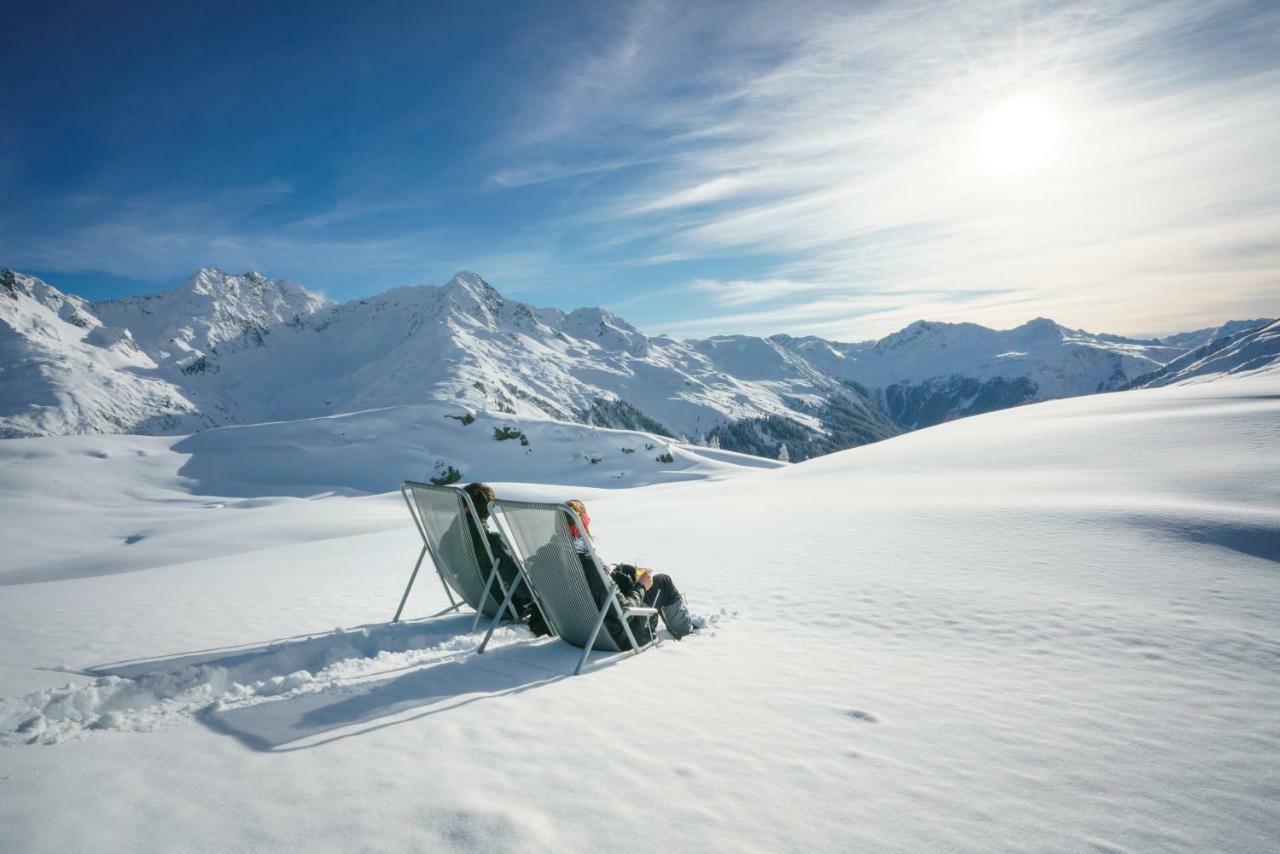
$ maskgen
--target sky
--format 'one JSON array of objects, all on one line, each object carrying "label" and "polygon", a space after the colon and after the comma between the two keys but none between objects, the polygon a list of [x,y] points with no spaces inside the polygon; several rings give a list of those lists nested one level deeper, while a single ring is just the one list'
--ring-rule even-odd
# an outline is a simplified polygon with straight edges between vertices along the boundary
[{"label": "sky", "polygon": [[1280,4],[1219,1],[1053,3],[1005,2],[838,3],[594,2],[104,4],[8,1],[0,46],[0,262],[92,299],[175,288],[202,265],[289,279],[340,301],[474,270],[511,298],[564,308],[602,304],[648,332],[682,336],[785,332],[854,341],[881,336],[920,318],[1009,328],[1039,315],[1092,331],[1148,336],[1280,312]]}]

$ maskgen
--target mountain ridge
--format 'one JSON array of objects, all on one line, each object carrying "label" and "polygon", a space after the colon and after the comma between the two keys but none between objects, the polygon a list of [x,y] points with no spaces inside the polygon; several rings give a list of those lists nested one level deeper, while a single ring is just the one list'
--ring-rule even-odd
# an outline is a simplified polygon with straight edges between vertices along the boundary
[{"label": "mountain ridge", "polygon": [[462,409],[639,429],[765,456],[777,456],[783,443],[796,461],[953,418],[1037,400],[1122,388],[1183,354],[1204,330],[1180,334],[1179,344],[1086,333],[1038,317],[1012,330],[921,320],[877,341],[842,343],[814,337],[728,335],[686,340],[647,335],[603,307],[581,307],[568,312],[507,299],[478,274],[463,270],[442,285],[403,286],[341,304],[256,271],[238,275],[203,267],[176,290],[92,303],[9,269],[0,276],[0,350],[0,383],[8,402],[0,412],[0,436],[106,432],[180,433],[216,426],[292,419],[434,400],[451,402]]}]

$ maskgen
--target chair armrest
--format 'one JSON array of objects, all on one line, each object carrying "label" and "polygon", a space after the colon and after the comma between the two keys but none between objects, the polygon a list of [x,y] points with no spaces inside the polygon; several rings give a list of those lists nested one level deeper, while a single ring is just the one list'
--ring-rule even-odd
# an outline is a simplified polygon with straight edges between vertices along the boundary
[{"label": "chair armrest", "polygon": [[659,614],[657,608],[637,606],[623,606],[623,611],[626,616],[655,616]]}]

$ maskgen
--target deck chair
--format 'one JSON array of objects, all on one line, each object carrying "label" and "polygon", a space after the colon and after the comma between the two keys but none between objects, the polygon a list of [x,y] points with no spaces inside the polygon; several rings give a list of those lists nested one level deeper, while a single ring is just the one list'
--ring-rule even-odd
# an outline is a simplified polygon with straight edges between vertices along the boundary
[{"label": "deck chair", "polygon": [[[392,622],[398,622],[423,560],[429,553],[451,605],[431,617],[437,617],[458,609],[465,603],[476,611],[470,630],[474,632],[482,615],[496,619],[506,610],[511,619],[519,619],[498,570],[498,562],[483,531],[479,526],[479,517],[469,496],[462,489],[404,481],[401,490],[423,541],[423,546]],[[471,541],[473,527],[488,564],[482,567]],[[455,591],[461,601],[455,601]]]},{"label": "deck chair", "polygon": [[[526,583],[550,628],[561,638],[584,650],[574,674],[580,674],[593,650],[638,653],[653,645],[654,639],[642,646],[637,644],[627,620],[634,616],[657,617],[656,608],[627,606],[617,596],[618,586],[605,570],[588,539],[585,544],[594,571],[598,572],[607,595],[603,604],[596,603],[570,533],[571,523],[581,530],[586,529],[575,512],[567,505],[525,502],[499,499],[491,503],[491,512],[513,549],[521,574],[517,581]],[[607,631],[600,631],[611,608],[621,622],[631,646],[630,650],[622,650]],[[494,618],[476,652],[483,652],[498,622]]]}]

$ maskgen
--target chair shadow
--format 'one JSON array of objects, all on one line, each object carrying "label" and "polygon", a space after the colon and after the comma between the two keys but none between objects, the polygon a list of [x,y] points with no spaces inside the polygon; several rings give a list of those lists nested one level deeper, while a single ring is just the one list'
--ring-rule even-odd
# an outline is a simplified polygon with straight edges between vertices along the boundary
[{"label": "chair shadow", "polygon": [[524,642],[488,650],[482,657],[474,654],[415,669],[395,677],[241,707],[223,710],[211,705],[196,715],[210,730],[233,737],[254,751],[279,753],[310,749],[460,708],[485,699],[516,694],[565,679],[572,671],[566,667],[551,669],[545,663],[565,663],[565,646],[553,640],[539,643]]},{"label": "chair shadow", "polygon": [[470,634],[472,615],[459,614],[440,617],[389,623],[368,624],[327,632],[296,635],[258,643],[198,650],[150,658],[129,659],[92,666],[80,672],[90,676],[116,676],[134,680],[160,673],[174,672],[190,667],[222,668],[244,677],[243,681],[254,675],[283,675],[301,669],[317,670],[341,654],[347,657],[371,657],[380,652],[399,652],[438,645]]},{"label": "chair shadow", "polygon": [[[355,659],[377,659],[380,654],[421,651],[440,654],[436,661],[413,661],[381,671],[367,681],[319,684],[312,691],[273,699],[261,693],[253,704],[230,707],[215,702],[196,713],[196,719],[215,732],[235,738],[250,749],[263,752],[288,752],[312,748],[465,706],[484,699],[515,694],[562,680],[571,676],[582,651],[555,638],[525,639],[490,647],[482,656],[474,652],[481,635],[470,633],[472,615],[462,614],[393,623],[372,624],[318,634],[294,636],[259,644],[201,650],[154,658],[122,660],[80,670],[87,676],[119,676],[161,692],[170,683],[210,682],[220,690],[235,683],[248,685],[269,680],[279,681],[302,670],[314,675],[333,663]],[[590,670],[609,668],[626,658],[627,654],[594,654]]]}]

